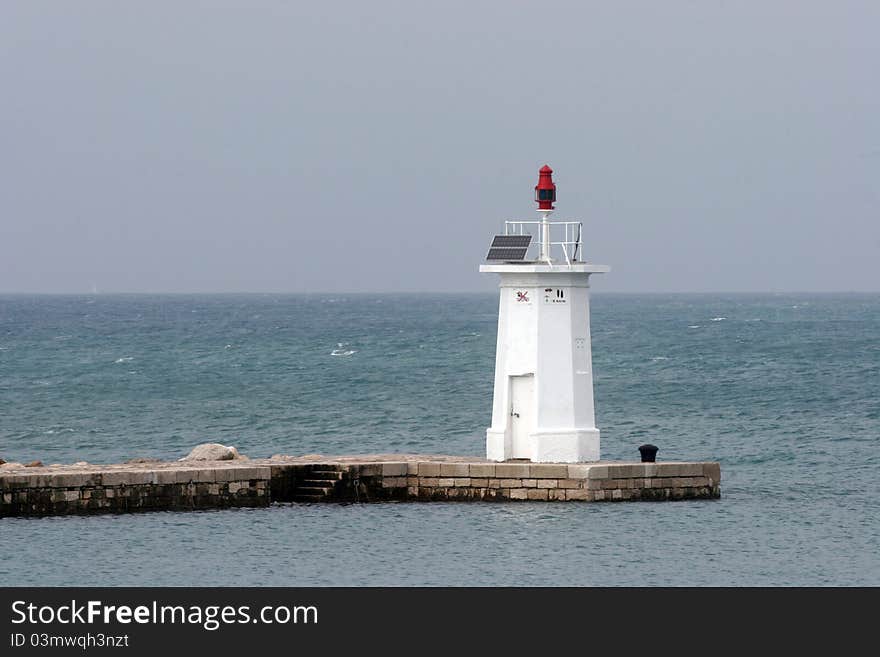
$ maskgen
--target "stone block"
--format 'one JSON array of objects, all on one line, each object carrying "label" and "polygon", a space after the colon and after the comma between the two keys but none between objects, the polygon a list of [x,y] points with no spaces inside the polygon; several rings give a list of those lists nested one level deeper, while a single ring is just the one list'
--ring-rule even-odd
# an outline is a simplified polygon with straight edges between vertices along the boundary
[{"label": "stone block", "polygon": [[558,480],[554,479],[537,479],[537,487],[544,489],[558,489]]},{"label": "stone block", "polygon": [[60,474],[53,476],[52,486],[67,488],[68,487],[80,487],[86,485],[87,476],[79,473],[75,474]]},{"label": "stone block", "polygon": [[[128,471],[112,471],[103,473],[102,482],[104,486],[119,486],[123,484],[129,485],[131,481],[131,475],[140,473]],[[152,479],[151,474],[149,479]]]},{"label": "stone block", "polygon": [[605,490],[601,489],[599,490],[593,491],[593,499],[596,501],[605,501],[607,494],[610,498],[610,496]]},{"label": "stone block", "polygon": [[440,478],[438,483],[439,487],[446,488],[450,488],[454,486],[454,478]]},{"label": "stone block", "polygon": [[591,469],[598,466],[582,464],[573,464],[567,466],[567,478],[572,479],[585,479],[589,478]]},{"label": "stone block", "polygon": [[496,476],[496,464],[469,464],[469,476],[482,478],[485,477],[487,478]]},{"label": "stone block", "polygon": [[270,473],[270,468],[266,467],[228,467],[214,469],[216,482],[227,481],[243,481],[259,479],[269,479]]},{"label": "stone block", "polygon": [[550,489],[546,492],[548,492],[548,500],[554,501],[561,500],[566,500],[565,493],[565,489]]},{"label": "stone block", "polygon": [[382,463],[382,471],[381,473],[383,477],[392,477],[407,476],[408,464],[404,462],[392,462],[390,463]]},{"label": "stone block", "polygon": [[701,476],[703,473],[703,463],[689,462],[680,464],[679,476],[684,477],[688,477]]},{"label": "stone block", "polygon": [[[504,480],[496,478],[492,478],[487,480],[487,484],[488,488],[493,489],[498,489],[502,488],[501,482]],[[519,481],[518,479],[513,481]]]},{"label": "stone block", "polygon": [[552,464],[531,464],[529,467],[529,477],[537,479],[546,478],[555,479],[568,477],[568,465]]},{"label": "stone block", "polygon": [[661,478],[676,477],[680,476],[681,469],[679,463],[657,463],[656,466],[655,476]]},{"label": "stone block", "polygon": [[162,485],[172,484],[176,483],[177,471],[172,469],[166,470],[156,470],[155,483]]},{"label": "stone block", "polygon": [[19,488],[25,488],[29,487],[30,475],[5,475],[0,478],[0,489],[7,491]]},{"label": "stone block", "polygon": [[587,501],[589,498],[589,492],[585,489],[565,489],[565,495],[567,500],[572,500]]},{"label": "stone block", "polygon": [[471,478],[471,485],[475,488],[487,488],[489,479],[485,478]]},{"label": "stone block", "polygon": [[457,488],[470,487],[471,483],[471,479],[468,477],[463,477],[459,478],[454,478],[454,486]]},{"label": "stone block", "polygon": [[517,488],[522,487],[522,479],[499,479],[499,484],[501,488]]},{"label": "stone block", "polygon": [[716,462],[708,462],[702,464],[702,474],[715,484],[721,483],[721,474],[720,463]]},{"label": "stone block", "polygon": [[607,479],[609,476],[608,471],[608,466],[591,466],[588,474],[588,478],[592,480],[595,479]]},{"label": "stone block", "polygon": [[466,463],[441,463],[440,477],[469,477],[469,465]]},{"label": "stone block", "polygon": [[215,471],[212,469],[207,469],[205,470],[199,470],[194,480],[194,481],[199,482],[213,483],[215,480]]},{"label": "stone block", "polygon": [[176,483],[188,483],[192,481],[195,482],[199,481],[199,469],[181,469],[176,471],[176,477],[175,479]]},{"label": "stone block", "polygon": [[585,479],[569,479],[561,479],[557,480],[557,484],[559,488],[569,489],[582,488],[585,484]]},{"label": "stone block", "polygon": [[[121,478],[120,484],[135,486],[148,485],[156,483],[156,473],[151,470],[141,470],[127,472],[128,478]],[[108,485],[105,480],[102,480],[103,485]],[[105,478],[110,473],[106,473],[104,476]]]},{"label": "stone block", "polygon": [[524,500],[528,499],[527,494],[529,489],[521,488],[511,488],[509,494],[509,499],[516,500]]},{"label": "stone block", "polygon": [[63,500],[69,502],[76,501],[80,499],[80,490],[67,490],[63,492]]},{"label": "stone block", "polygon": [[619,500],[623,499],[623,491],[619,489],[616,489],[611,491],[611,499],[614,500]]},{"label": "stone block", "polygon": [[34,475],[27,475],[27,481],[26,486],[30,488],[48,488],[55,487],[54,480],[56,475],[50,474],[38,474]]},{"label": "stone block", "polygon": [[421,477],[440,477],[440,463],[434,463],[424,462],[418,464],[418,475]]},{"label": "stone block", "polygon": [[407,476],[418,476],[418,462],[407,462]]},{"label": "stone block", "polygon": [[408,497],[417,498],[419,495],[419,487],[417,486],[408,486],[407,489],[407,495]]},{"label": "stone block", "polygon": [[529,464],[509,463],[497,463],[495,466],[496,477],[503,478],[525,478],[529,477]]},{"label": "stone block", "polygon": [[419,477],[415,476],[408,475],[406,478],[407,486],[410,487],[418,487],[419,483]]},{"label": "stone block", "polygon": [[537,486],[537,479],[523,479],[522,482],[522,486],[528,488],[536,488]]},{"label": "stone block", "polygon": [[425,477],[419,476],[418,481],[418,485],[421,487],[439,487],[439,478],[435,477]]},{"label": "stone block", "polygon": [[260,467],[254,467],[247,469],[247,474],[246,478],[249,480],[264,480],[269,481],[271,477],[271,469],[265,465]]},{"label": "stone block", "polygon": [[548,500],[548,491],[545,489],[539,489],[527,489],[527,499],[532,500]]},{"label": "stone block", "polygon": [[400,477],[383,477],[382,482],[382,488],[397,488],[406,487],[407,483],[407,478],[404,476]]},{"label": "stone block", "polygon": [[615,465],[609,465],[608,468],[609,476],[616,479],[621,479],[639,477],[645,477],[645,467],[641,464],[617,464]]},{"label": "stone block", "polygon": [[383,464],[379,463],[369,463],[367,464],[360,464],[357,469],[357,475],[360,477],[381,476],[383,473]]}]

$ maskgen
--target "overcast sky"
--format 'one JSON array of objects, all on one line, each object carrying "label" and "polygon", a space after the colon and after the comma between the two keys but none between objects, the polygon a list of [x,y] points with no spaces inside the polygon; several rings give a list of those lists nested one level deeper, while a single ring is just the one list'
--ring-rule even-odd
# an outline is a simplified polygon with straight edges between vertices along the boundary
[{"label": "overcast sky", "polygon": [[584,220],[587,257],[613,269],[594,283],[596,291],[879,291],[880,279],[880,2],[656,1],[559,2],[459,1],[120,2],[3,0],[0,17],[0,292],[167,291],[491,291],[496,277],[476,273],[491,237],[507,218],[535,219],[533,191],[540,165],[551,164],[559,187],[556,218]]}]

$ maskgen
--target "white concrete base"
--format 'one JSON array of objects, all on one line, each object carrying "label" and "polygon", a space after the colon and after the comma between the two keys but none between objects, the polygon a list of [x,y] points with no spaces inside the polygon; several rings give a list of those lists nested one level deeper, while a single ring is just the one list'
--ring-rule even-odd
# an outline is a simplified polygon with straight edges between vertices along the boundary
[{"label": "white concrete base", "polygon": [[[600,431],[595,428],[569,431],[544,431],[532,433],[530,439],[532,448],[528,457],[533,463],[572,463],[595,462],[600,460]],[[506,432],[487,429],[487,459],[500,462],[510,459],[512,454],[509,436]]]},{"label": "white concrete base", "polygon": [[548,462],[569,463],[592,462],[600,460],[600,431],[596,429],[585,429],[566,432],[553,432],[545,431],[533,433],[534,451],[533,462]]},{"label": "white concrete base", "polygon": [[506,461],[511,453],[511,448],[507,436],[507,432],[503,430],[498,431],[487,428],[487,459],[495,461]]}]

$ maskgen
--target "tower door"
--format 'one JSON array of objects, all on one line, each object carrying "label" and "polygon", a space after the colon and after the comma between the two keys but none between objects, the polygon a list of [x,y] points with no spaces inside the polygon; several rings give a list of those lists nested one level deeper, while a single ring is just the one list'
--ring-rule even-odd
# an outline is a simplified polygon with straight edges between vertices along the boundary
[{"label": "tower door", "polygon": [[511,445],[512,453],[509,458],[531,458],[533,454],[530,435],[535,429],[535,403],[534,374],[510,376],[511,386]]}]

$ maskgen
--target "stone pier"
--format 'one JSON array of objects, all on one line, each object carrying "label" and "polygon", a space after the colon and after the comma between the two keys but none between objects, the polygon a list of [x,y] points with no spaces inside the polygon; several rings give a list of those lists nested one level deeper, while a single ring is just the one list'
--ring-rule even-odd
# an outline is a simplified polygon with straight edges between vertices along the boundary
[{"label": "stone pier", "polygon": [[470,457],[388,454],[380,455],[329,457],[278,457],[237,461],[161,462],[131,464],[0,468],[0,517],[167,510],[187,510],[267,506],[273,503],[373,502],[392,501],[543,501],[576,502],[654,501],[720,498],[720,464],[716,462],[601,462],[586,464],[559,464],[520,462],[493,462]]}]

